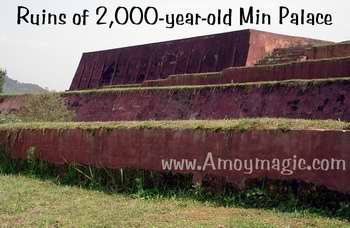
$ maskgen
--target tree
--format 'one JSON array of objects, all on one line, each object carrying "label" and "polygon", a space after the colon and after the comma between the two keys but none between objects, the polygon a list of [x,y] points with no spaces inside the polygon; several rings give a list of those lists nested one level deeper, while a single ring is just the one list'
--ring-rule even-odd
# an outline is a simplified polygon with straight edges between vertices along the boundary
[{"label": "tree", "polygon": [[20,110],[15,115],[24,122],[66,122],[73,121],[75,116],[73,111],[69,111],[66,106],[64,98],[60,94],[56,93],[44,93],[40,94],[29,94],[24,96],[23,101],[23,105]]},{"label": "tree", "polygon": [[3,86],[5,82],[6,71],[0,68],[0,92],[1,94],[3,90]]}]

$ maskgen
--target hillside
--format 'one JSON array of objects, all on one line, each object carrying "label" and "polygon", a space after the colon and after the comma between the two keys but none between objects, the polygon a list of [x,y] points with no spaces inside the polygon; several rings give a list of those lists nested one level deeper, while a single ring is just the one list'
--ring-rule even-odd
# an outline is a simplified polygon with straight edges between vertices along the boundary
[{"label": "hillside", "polygon": [[5,77],[5,82],[3,90],[4,93],[36,93],[48,91],[35,84],[27,83],[22,83],[12,79],[8,77]]}]

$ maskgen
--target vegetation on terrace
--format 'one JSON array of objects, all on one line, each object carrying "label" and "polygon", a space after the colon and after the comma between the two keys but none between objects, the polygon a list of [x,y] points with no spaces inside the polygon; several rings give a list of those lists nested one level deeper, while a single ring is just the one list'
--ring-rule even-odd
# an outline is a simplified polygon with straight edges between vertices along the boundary
[{"label": "vegetation on terrace", "polygon": [[23,105],[20,110],[16,115],[24,122],[44,122],[42,121],[51,122],[59,122],[72,121],[75,114],[71,111],[68,111],[63,98],[59,94],[55,93],[44,93],[42,94],[34,94],[25,96],[23,103]]},{"label": "vegetation on terrace", "polygon": [[339,130],[350,130],[350,122],[346,122],[334,120],[309,120],[295,119],[273,118],[257,118],[245,119],[212,120],[195,120],[161,121],[131,121],[109,122],[40,122],[18,123],[6,123],[0,124],[0,130],[41,129],[127,129],[131,128],[148,129],[193,129],[200,130],[198,129],[219,130],[238,130],[243,131],[252,129],[261,130]]},{"label": "vegetation on terrace", "polygon": [[56,93],[44,93],[42,94],[37,94],[23,95],[23,104],[19,111],[15,113],[0,114],[0,124],[5,123],[28,122],[60,122],[73,121],[74,117],[74,112],[68,110],[65,104],[64,98],[60,94]]}]

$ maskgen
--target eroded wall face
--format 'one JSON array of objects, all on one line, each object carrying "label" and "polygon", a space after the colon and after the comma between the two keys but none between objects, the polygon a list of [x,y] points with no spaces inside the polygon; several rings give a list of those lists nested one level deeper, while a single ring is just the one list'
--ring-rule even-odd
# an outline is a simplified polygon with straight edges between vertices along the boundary
[{"label": "eroded wall face", "polygon": [[71,90],[92,88],[96,88],[107,85],[140,83],[145,80],[149,80],[165,78],[172,74],[177,74],[201,72],[214,72],[219,71],[230,66],[244,66],[247,57],[249,45],[249,31],[235,32],[166,42],[137,46],[122,48],[111,50],[84,54],[71,86]]},{"label": "eroded wall face", "polygon": [[324,59],[333,58],[346,57],[350,57],[350,43],[345,43],[341,44],[340,42],[340,44],[321,46],[314,47],[312,48],[306,49],[305,54],[306,55],[308,59]]},{"label": "eroded wall face", "polygon": [[[187,169],[179,170],[172,169],[172,172],[193,173],[197,182],[207,175],[212,175],[224,178],[228,182],[242,186],[245,180],[252,178],[266,178],[285,180],[296,180],[325,186],[330,189],[342,192],[350,192],[349,178],[349,170],[346,163],[350,160],[350,154],[348,150],[350,146],[350,133],[346,131],[331,131],[301,130],[284,132],[280,130],[250,130],[245,132],[235,131],[191,130],[159,129],[105,129],[58,129],[35,130],[31,129],[13,130],[0,130],[0,144],[5,144],[12,153],[12,157],[26,159],[28,148],[35,147],[38,158],[57,164],[63,164],[67,162],[72,162],[106,168],[127,168],[157,171],[164,171],[161,160],[175,159],[179,161],[186,159],[190,160],[197,159],[197,164],[206,170]],[[271,161],[276,158],[284,165],[282,169],[268,169],[264,164],[264,168],[254,168],[253,171],[243,169],[239,170],[231,169],[229,164],[219,166],[219,159],[234,161],[238,159],[249,164],[253,161],[254,167],[257,159]],[[312,164],[315,158],[332,162],[333,159],[346,161],[345,166],[335,162],[336,167],[329,164],[328,170],[315,169],[309,170],[293,170],[294,164],[291,160],[304,159],[307,165]],[[215,169],[211,166],[203,166],[211,151]],[[285,159],[289,159],[290,166],[285,166]],[[292,173],[285,171],[291,169]]]},{"label": "eroded wall face", "polygon": [[246,66],[252,66],[259,60],[265,57],[269,53],[271,53],[274,49],[279,48],[298,47],[320,45],[324,45],[331,44],[331,42],[324,41],[300,37],[296,37],[277,34],[259,31],[255,30],[251,30],[250,35],[250,47],[248,55],[246,62]]},{"label": "eroded wall face", "polygon": [[218,119],[252,117],[277,117],[311,119],[331,119],[350,120],[350,99],[349,95],[350,87],[350,80],[336,80],[338,81],[312,82],[308,83],[266,84],[251,86],[221,87],[190,89],[181,89],[137,90],[125,92],[112,92],[77,94],[67,94],[65,97],[70,108],[76,112],[78,121],[107,121],[130,120],[151,120],[202,119]]}]

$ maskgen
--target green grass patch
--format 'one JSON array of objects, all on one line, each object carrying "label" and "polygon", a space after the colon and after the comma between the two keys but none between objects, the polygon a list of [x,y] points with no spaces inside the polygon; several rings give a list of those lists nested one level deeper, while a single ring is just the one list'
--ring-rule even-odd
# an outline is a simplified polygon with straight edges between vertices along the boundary
[{"label": "green grass patch", "polygon": [[133,128],[142,129],[174,129],[179,130],[183,129],[198,130],[211,130],[218,131],[237,130],[241,131],[252,130],[280,130],[284,131],[293,130],[350,130],[350,122],[339,121],[335,120],[310,120],[296,119],[274,118],[252,118],[250,119],[238,119],[216,120],[186,120],[164,121],[131,121],[109,122],[46,122],[14,123],[8,123],[0,124],[0,130],[11,130],[34,129],[85,129],[89,130],[100,129],[129,129]]},{"label": "green grass patch", "polygon": [[260,209],[236,207],[228,207],[216,206],[212,204],[175,196],[171,197],[156,197],[145,199],[136,195],[117,193],[107,193],[95,190],[86,189],[74,186],[58,185],[50,180],[43,180],[21,175],[0,175],[0,221],[2,227],[233,227],[241,228],[248,227],[321,227],[328,228],[349,227],[349,223],[345,219],[323,217],[306,211],[283,212],[272,209]]},{"label": "green grass patch", "polygon": [[23,121],[17,116],[13,114],[0,114],[0,124],[12,123],[21,122]]}]

